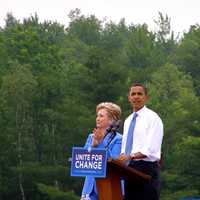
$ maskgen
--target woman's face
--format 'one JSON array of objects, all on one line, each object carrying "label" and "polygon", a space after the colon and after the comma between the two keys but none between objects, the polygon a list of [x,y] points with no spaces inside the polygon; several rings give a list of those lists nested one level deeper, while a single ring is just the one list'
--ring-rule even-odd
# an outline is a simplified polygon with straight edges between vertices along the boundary
[{"label": "woman's face", "polygon": [[96,121],[96,128],[103,129],[104,129],[108,128],[112,121],[110,118],[108,113],[106,109],[101,109],[97,112]]}]

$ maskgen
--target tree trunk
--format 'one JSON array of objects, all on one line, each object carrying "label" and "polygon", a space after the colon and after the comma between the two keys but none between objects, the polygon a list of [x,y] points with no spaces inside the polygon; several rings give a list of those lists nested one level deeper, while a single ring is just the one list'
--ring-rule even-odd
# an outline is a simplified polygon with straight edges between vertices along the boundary
[{"label": "tree trunk", "polygon": [[[16,115],[16,128],[18,136],[18,147],[17,145],[18,152],[17,150],[18,156],[19,166],[22,167],[22,142],[21,142],[23,125],[25,118],[24,120],[24,115],[23,115],[21,123],[20,122],[20,113],[19,115],[20,111],[18,110],[20,110],[19,106],[17,106]],[[18,179],[19,177],[19,185],[22,198],[22,200],[26,200],[26,199],[23,186],[23,178],[22,174],[21,169],[19,171]]]},{"label": "tree trunk", "polygon": [[[57,148],[56,147],[56,141],[55,132],[56,126],[53,122],[52,124],[52,128],[51,126],[52,131],[53,145],[54,152],[53,153],[53,163],[55,167],[57,164],[56,152]],[[59,188],[58,180],[56,179],[55,178],[54,183],[55,187],[58,188]]]}]

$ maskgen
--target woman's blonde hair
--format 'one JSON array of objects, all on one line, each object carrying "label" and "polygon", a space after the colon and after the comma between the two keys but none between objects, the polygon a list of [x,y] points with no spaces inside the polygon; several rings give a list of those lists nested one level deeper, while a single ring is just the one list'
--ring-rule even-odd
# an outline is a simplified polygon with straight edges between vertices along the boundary
[{"label": "woman's blonde hair", "polygon": [[120,119],[121,113],[121,109],[119,105],[118,107],[118,105],[111,102],[103,102],[99,104],[96,106],[96,112],[97,112],[101,109],[105,109],[107,111],[111,118],[112,119],[116,121]]}]

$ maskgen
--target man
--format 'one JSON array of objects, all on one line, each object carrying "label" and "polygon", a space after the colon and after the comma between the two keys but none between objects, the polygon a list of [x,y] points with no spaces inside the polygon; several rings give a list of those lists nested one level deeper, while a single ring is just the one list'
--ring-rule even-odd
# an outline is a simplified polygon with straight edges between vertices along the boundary
[{"label": "man", "polygon": [[124,123],[124,131],[123,136],[121,153],[119,159],[124,162],[127,162],[129,166],[152,176],[152,180],[150,182],[140,183],[135,183],[130,180],[125,180],[125,200],[159,200],[160,179],[159,174],[159,167],[158,163],[160,159],[161,155],[161,147],[163,136],[163,124],[160,118],[156,113],[145,106],[145,104],[148,98],[147,90],[144,85],[138,83],[134,83],[130,88],[128,96],[128,99],[133,109],[133,113],[129,115],[126,119]]}]

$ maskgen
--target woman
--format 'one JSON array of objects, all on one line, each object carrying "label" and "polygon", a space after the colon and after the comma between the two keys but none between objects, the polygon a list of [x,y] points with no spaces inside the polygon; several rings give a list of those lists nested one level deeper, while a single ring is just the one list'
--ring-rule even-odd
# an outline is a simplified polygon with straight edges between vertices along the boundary
[{"label": "woman", "polygon": [[[119,156],[121,149],[121,145],[122,137],[120,133],[114,132],[117,134],[113,134],[113,131],[108,127],[112,127],[112,125],[120,119],[121,112],[121,108],[117,105],[113,103],[109,102],[104,102],[99,104],[98,104],[96,108],[96,127],[93,131],[93,133],[89,134],[86,143],[84,147],[85,148],[89,149],[91,146],[97,148],[105,148],[107,149],[108,157],[115,159]],[[96,186],[95,178],[91,176],[86,176],[82,192],[81,200],[98,200],[98,196]]]}]

